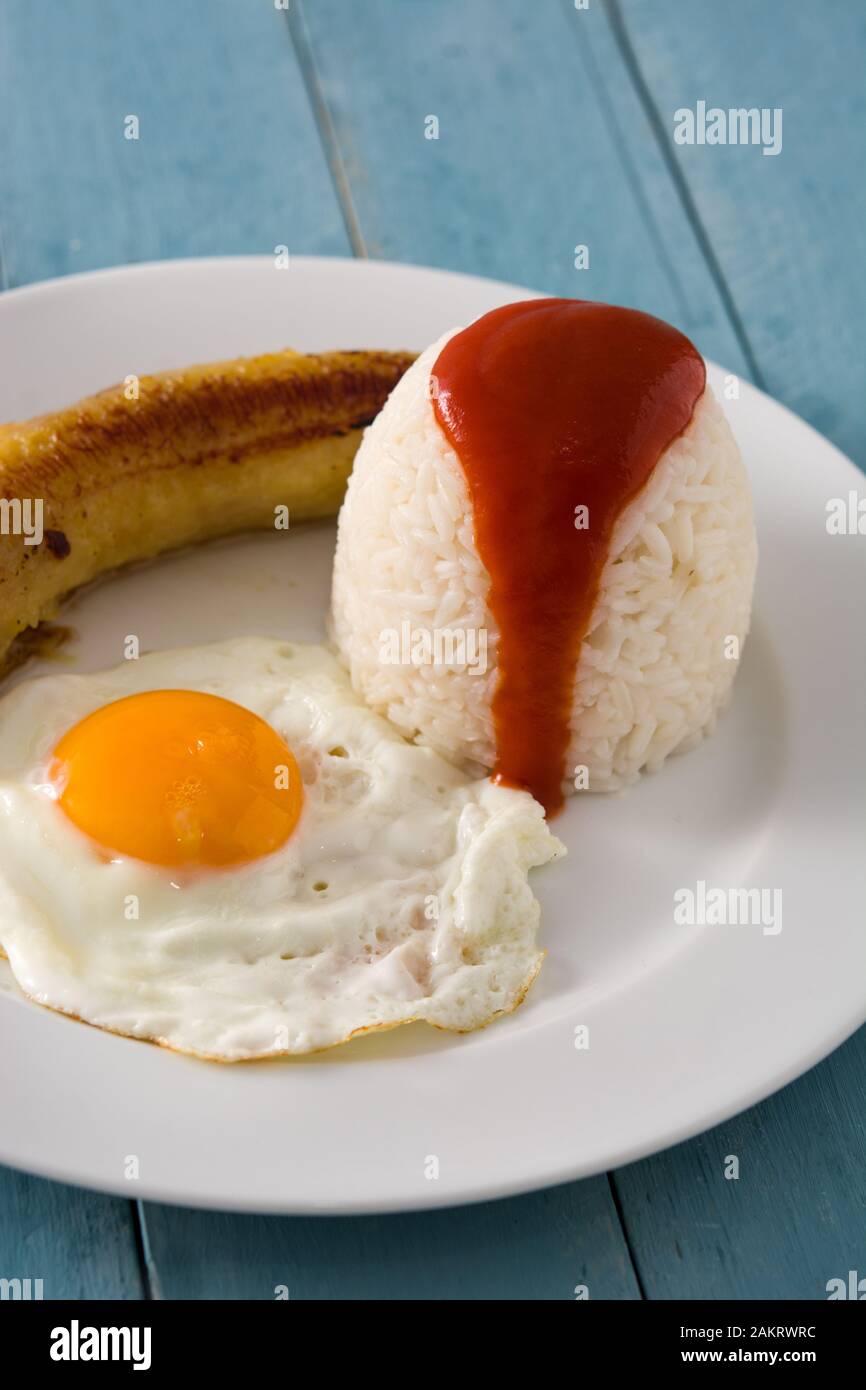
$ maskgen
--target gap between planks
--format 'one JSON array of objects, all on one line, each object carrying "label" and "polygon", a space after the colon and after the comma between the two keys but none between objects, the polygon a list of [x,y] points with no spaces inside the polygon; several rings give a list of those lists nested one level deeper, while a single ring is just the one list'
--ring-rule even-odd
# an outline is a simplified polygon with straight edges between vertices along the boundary
[{"label": "gap between planks", "polygon": [[157,1267],[152,1255],[147,1227],[147,1221],[143,1203],[139,1198],[130,1202],[130,1209],[143,1301],[157,1301],[163,1298]]},{"label": "gap between planks", "polygon": [[328,105],[316,69],[312,46],[302,6],[300,0],[295,8],[284,13],[300,71],[341,211],[345,227],[354,255],[359,258],[368,259],[369,255],[355,205],[349,180]]},{"label": "gap between planks", "polygon": [[612,33],[639,101],[644,111],[668,173],[687,220],[693,231],[698,247],[717,290],[723,307],[751,372],[753,382],[763,390],[767,389],[766,382],[735,301],[688,184],[671,148],[660,113],[644,76],[620,9],[619,0],[604,0]]}]

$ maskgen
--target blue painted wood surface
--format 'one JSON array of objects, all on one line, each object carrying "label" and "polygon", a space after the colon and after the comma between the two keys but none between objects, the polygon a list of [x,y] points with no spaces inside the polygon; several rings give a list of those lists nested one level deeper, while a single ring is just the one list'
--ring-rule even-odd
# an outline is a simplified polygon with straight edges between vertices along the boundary
[{"label": "blue painted wood surface", "polygon": [[605,1177],[601,1177],[561,1189],[464,1209],[384,1217],[320,1218],[237,1217],[147,1205],[147,1231],[155,1269],[159,1272],[158,1296],[192,1298],[222,1297],[273,1299],[277,1288],[285,1285],[291,1299],[573,1299],[582,1285],[590,1298],[635,1299],[640,1293]]},{"label": "blue painted wood surface", "polygon": [[[131,4],[126,0],[67,0],[44,11],[25,0],[12,0],[0,9],[0,114],[3,154],[0,163],[0,210],[3,220],[2,250],[7,287],[66,273],[128,262],[190,255],[268,253],[283,243],[296,253],[346,254],[350,245],[283,14],[267,4],[217,0]],[[123,137],[129,115],[139,118],[139,139]]]},{"label": "blue painted wood surface", "polygon": [[[556,292],[638,304],[680,324],[707,353],[772,390],[861,461],[866,430],[864,227],[866,128],[862,83],[866,14],[859,0],[735,0],[723,7],[683,0],[624,0],[579,11],[570,0],[363,0],[293,0],[288,16],[266,0],[149,0],[71,0],[50,9],[9,0],[0,12],[0,273],[8,286],[86,268],[165,256],[267,250],[283,242],[296,251],[381,255],[502,277]],[[313,1220],[235,1217],[135,1205],[0,1170],[0,1276],[44,1278],[46,1296],[269,1297],[280,1283],[295,1297],[570,1297],[585,1282],[592,1297],[823,1297],[827,1279],[866,1267],[866,1030],[786,1091],[707,1135],[614,1174],[543,1194],[464,1210],[403,1217]],[[722,106],[783,107],[783,153],[768,159],[758,149],[675,146],[673,111],[701,101]],[[122,139],[123,119],[139,115],[140,140]],[[722,1174],[728,1154],[741,1161],[736,1182]],[[578,243],[588,246],[589,269],[573,266]],[[424,139],[425,119],[436,115],[440,139]]]},{"label": "blue painted wood surface", "polygon": [[[145,1292],[133,1204],[122,1199],[89,1192],[0,1168],[0,1278],[30,1280],[31,1296],[49,1299],[141,1299]],[[41,1292],[37,1292],[37,1281],[41,1281]]]},{"label": "blue painted wood surface", "polygon": [[685,0],[633,0],[613,7],[617,28],[652,120],[667,136],[672,132],[674,111],[703,99],[711,106],[783,108],[782,151],[767,158],[756,148],[668,144],[668,159],[675,165],[679,191],[700,234],[716,278],[724,282],[730,310],[764,387],[808,420],[863,466],[866,429],[866,275],[856,269],[866,264],[866,92],[863,75],[866,40],[866,7],[857,0],[791,0],[785,4],[739,0],[696,6]]}]

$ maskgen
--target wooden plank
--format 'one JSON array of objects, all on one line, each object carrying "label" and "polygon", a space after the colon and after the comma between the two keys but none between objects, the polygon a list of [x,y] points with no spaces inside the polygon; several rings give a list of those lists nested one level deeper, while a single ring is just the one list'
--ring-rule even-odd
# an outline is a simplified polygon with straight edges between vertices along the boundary
[{"label": "wooden plank", "polygon": [[[864,393],[845,391],[862,373],[862,355],[851,354],[851,334],[862,334],[860,282],[848,317],[852,239],[866,220],[840,206],[864,129],[850,118],[863,46],[851,13],[831,32],[833,45],[851,43],[851,73],[829,106],[818,93],[836,82],[834,65],[823,64],[810,101],[797,107],[797,165],[772,186],[786,197],[781,216],[748,180],[765,178],[761,165],[739,163],[726,210],[712,207],[702,219],[693,207],[621,26],[598,6],[581,13],[564,4],[560,31],[538,22],[538,7],[491,5],[414,4],[396,19],[387,3],[368,3],[352,35],[341,33],[349,19],[335,2],[306,8],[308,35],[346,170],[362,236],[373,251],[510,278],[557,291],[638,304],[682,324],[706,352],[774,389],[827,431],[850,444]],[[762,1152],[769,1188],[785,1188],[801,1217],[792,1240],[778,1229],[778,1207],[753,1202],[748,1214],[778,1295],[815,1287],[814,1264],[841,1258],[841,1247],[822,1244],[813,1183],[800,1167],[796,1138],[799,1127],[832,1113],[862,1211],[863,1136],[844,1098],[862,1093],[862,1073],[843,1051],[819,1071],[730,1127],[771,1125],[770,1116],[787,1117],[771,1126],[780,1142]],[[746,85],[752,74],[781,69],[789,104],[817,46],[822,7],[802,6],[794,41],[784,41],[778,6],[693,9],[693,5],[626,5],[626,18],[653,24],[657,43],[646,58],[660,64],[667,53],[670,111],[707,91],[721,51],[731,59],[730,73],[744,74],[730,104],[752,104],[759,99]],[[617,1176],[628,1231],[641,1221],[640,1267],[650,1296],[664,1296],[670,1249],[697,1241],[683,1293],[731,1296],[750,1285],[736,1258],[745,1227],[733,1221],[730,1241],[718,1222],[715,1266],[698,1241],[706,1180],[700,1139],[656,1161],[675,1173],[681,1202],[652,1225],[634,1184]],[[818,176],[823,207],[810,209],[810,237],[849,270],[835,283],[832,318],[819,314],[822,285],[833,272],[822,256],[809,264],[815,283],[803,286],[807,247],[794,227]],[[562,256],[563,225],[584,227],[593,269],[573,277]],[[834,1180],[835,1149],[815,1144],[809,1161],[827,1202],[846,1203]],[[824,324],[821,347],[838,322],[832,378],[815,363],[815,329]],[[840,120],[845,127],[838,163],[817,142],[833,137]],[[440,115],[440,141],[423,142],[423,116]],[[777,277],[777,298],[760,295],[766,277]],[[794,363],[784,341],[792,332],[799,343]],[[720,202],[731,162],[718,171]],[[788,160],[790,141],[778,161],[756,155],[764,166]],[[572,62],[562,60],[570,40],[576,48]],[[756,151],[733,149],[727,155],[752,157]]]},{"label": "wooden plank", "polygon": [[[145,7],[114,0],[69,0],[48,10],[12,0],[0,10],[0,284],[12,285],[93,267],[167,256],[271,251],[278,243],[298,252],[344,253],[350,246],[284,16],[268,4],[241,9],[231,0],[153,0]],[[46,1297],[142,1297],[133,1204],[0,1169],[0,1277],[43,1278]],[[139,115],[139,141],[123,139],[124,117]]]},{"label": "wooden plank", "polygon": [[[529,5],[519,0],[421,0],[398,6],[387,0],[365,0],[364,6],[347,6],[340,0],[303,1],[294,10],[293,30],[301,52],[310,52],[364,243],[372,255],[438,265],[527,284],[549,291],[640,306],[680,325],[705,352],[744,373],[748,366],[694,234],[672,187],[670,175],[601,5],[580,12],[565,4]],[[588,246],[589,269],[575,270],[575,248]],[[426,117],[439,117],[439,140],[425,139]]]},{"label": "wooden plank", "polygon": [[[612,8],[615,32],[697,235],[706,242],[708,269],[726,285],[731,313],[760,382],[862,461],[866,415],[866,366],[862,349],[866,324],[866,289],[861,269],[866,255],[866,188],[850,172],[866,165],[866,130],[861,95],[866,12],[843,1],[815,7],[805,1],[694,8],[674,0],[630,0]],[[866,1138],[864,1134],[866,1033],[862,1032],[822,1066],[762,1106],[689,1144],[616,1175],[615,1182],[648,1297],[823,1297],[827,1279],[863,1264],[866,1199]],[[672,139],[674,111],[701,101],[722,107],[782,107],[782,153],[765,157],[757,147],[678,145]],[[741,1180],[725,1182],[721,1163],[725,1154],[741,1155]]]},{"label": "wooden plank", "polygon": [[[475,1],[471,10],[451,0],[397,7],[366,0],[363,9],[320,0],[294,32],[308,79],[319,81],[329,106],[332,168],[346,176],[359,235],[372,252],[499,275],[558,291],[639,304],[680,323],[711,354],[744,371],[756,349],[730,322],[725,281],[709,274],[699,228],[683,209],[653,123],[600,6],[580,13],[565,4],[539,21],[537,7]],[[272,1298],[275,1283],[294,1283],[293,1296],[407,1293],[439,1297],[426,1273],[432,1257],[442,1288],[464,1296],[570,1296],[574,1283],[589,1282],[592,1296],[634,1296],[608,1197],[596,1182],[468,1211],[348,1221],[274,1221],[147,1208],[150,1243],[164,1292],[194,1297],[233,1290]],[[38,113],[27,114],[19,150],[30,148],[31,169],[17,152],[11,174],[0,175],[0,205],[11,192],[25,209],[4,232],[14,282],[100,262],[72,259],[102,246],[102,262],[173,253],[172,225],[185,228],[184,251],[262,249],[238,236],[256,237],[275,190],[264,176],[283,149],[270,135],[274,109],[281,111],[281,131],[295,128],[274,101],[259,104],[256,134],[271,153],[260,164],[254,150],[239,156],[232,129],[220,127],[210,25],[229,21],[229,5],[220,3],[189,29],[200,46],[196,59],[156,77],[164,98],[179,104],[197,82],[200,144],[171,121],[163,127],[162,164],[149,151],[144,192],[104,137],[106,97],[118,89],[102,60],[89,79],[98,89],[88,121],[62,93],[56,130]],[[315,217],[317,177],[330,189],[319,164],[310,206],[285,205],[316,237],[292,249],[344,249],[343,222],[332,193],[325,219]],[[125,31],[158,68],[168,50],[159,21],[169,10],[151,3],[145,21],[133,6]],[[659,1245],[659,1229],[637,1227],[640,1266],[651,1291],[661,1289],[669,1250]],[[43,59],[42,39],[30,45],[30,71],[48,77],[82,49],[71,28]],[[64,254],[62,239],[83,198],[95,244]],[[689,1266],[699,1290],[705,1268],[724,1292],[744,1285],[742,1271],[727,1283],[697,1247]],[[677,1174],[681,1190],[700,1199],[706,1171],[694,1156]],[[850,1080],[843,1090],[826,1085],[811,1114],[838,1119]],[[248,48],[250,13],[236,44],[222,44],[222,63]],[[590,271],[575,272],[572,247],[580,240],[590,247]],[[619,1178],[630,1224],[644,1199]],[[423,119],[440,114],[440,140],[423,141]],[[21,52],[19,4],[11,6],[5,20]],[[257,80],[274,67],[270,44],[251,69]],[[762,1154],[781,1181],[788,1177],[775,1148]],[[187,29],[189,2],[177,10],[172,37]],[[766,1202],[760,1231],[772,1239],[772,1207]],[[691,1236],[695,1215],[679,1207],[682,1231]],[[229,143],[227,160],[211,155],[219,136]],[[111,206],[119,190],[135,217]],[[172,172],[180,148],[186,186]],[[728,1269],[731,1255],[723,1243],[718,1269]],[[153,77],[133,54],[119,58]],[[9,59],[0,57],[0,77],[10,76]],[[552,1282],[542,1276],[554,1250]],[[129,32],[133,19],[152,36]],[[241,181],[240,208],[229,190]],[[197,1241],[215,1263],[210,1272]],[[65,11],[83,13],[80,0]]]},{"label": "wooden plank", "polygon": [[[687,0],[629,0],[613,8],[639,84],[644,86],[657,125],[697,221],[708,238],[768,390],[800,414],[862,464],[866,461],[866,275],[866,179],[866,120],[863,97],[866,7],[848,0],[768,0],[696,7]],[[678,145],[671,139],[675,110],[695,107],[699,99],[724,109],[757,107],[782,110],[782,150],[767,158],[756,146]]]},{"label": "wooden plank", "polygon": [[35,1280],[42,1279],[42,1296],[46,1299],[140,1299],[143,1295],[131,1203],[0,1168],[0,1278],[31,1280],[31,1296],[36,1296]]},{"label": "wooden plank", "polygon": [[[849,1269],[866,1275],[866,1187],[864,1181],[866,1142],[866,1029],[862,1029],[820,1066],[758,1107],[680,1147],[618,1171],[614,1180],[626,1217],[632,1247],[648,1298],[825,1299],[830,1278],[847,1280]],[[739,1159],[739,1179],[725,1179],[725,1164],[730,1155]]]},{"label": "wooden plank", "polygon": [[274,1218],[216,1215],[147,1204],[146,1213],[150,1250],[158,1270],[162,1297],[196,1299],[215,1297],[273,1299],[284,1285],[291,1299],[364,1300],[437,1299],[574,1299],[577,1286],[586,1285],[590,1298],[634,1299],[639,1294],[619,1230],[607,1180],[601,1178],[526,1197],[455,1210],[398,1216],[338,1218]]},{"label": "wooden plank", "polygon": [[[11,0],[0,9],[0,129],[3,133],[3,158],[0,162],[0,214],[6,285],[119,263],[176,256],[271,252],[284,243],[294,252],[346,253],[349,243],[283,12],[268,3],[240,6],[233,0],[152,0],[144,6],[120,0],[68,0],[47,10],[23,0]],[[139,140],[124,138],[126,116],[139,118]]]},{"label": "wooden plank", "polygon": [[[45,26],[35,26],[35,12],[16,2],[5,11],[0,58],[0,128],[12,132],[12,156],[0,177],[7,284],[113,263],[168,255],[267,250],[282,240],[298,251],[344,252],[350,245],[293,55],[267,6],[241,16],[230,0],[178,7],[152,1],[144,10],[113,0],[97,8],[86,0],[72,0]],[[572,1297],[575,1283],[587,1282],[592,1296],[634,1297],[636,1289],[607,1183],[603,1179],[569,1191],[451,1213],[373,1221],[271,1221],[148,1207],[145,1250],[155,1289],[169,1296],[244,1295],[261,1288],[261,1272],[272,1261],[272,1285],[289,1279],[298,1297],[332,1290],[337,1296],[403,1294],[474,1294]],[[106,1252],[131,1237],[126,1204],[8,1173],[3,1173],[4,1250],[15,1251],[27,1238],[27,1216],[38,1197],[71,1240],[81,1226],[116,1223],[113,1239],[102,1239]],[[101,1284],[99,1262],[85,1244],[80,1291],[113,1295],[128,1286],[117,1272]],[[47,1282],[74,1297],[62,1251]],[[140,141],[122,140],[122,119],[132,113],[141,119]],[[40,89],[52,91],[52,102],[32,99]],[[202,1249],[218,1253],[212,1264],[199,1259]],[[339,151],[329,150],[339,177]]]}]

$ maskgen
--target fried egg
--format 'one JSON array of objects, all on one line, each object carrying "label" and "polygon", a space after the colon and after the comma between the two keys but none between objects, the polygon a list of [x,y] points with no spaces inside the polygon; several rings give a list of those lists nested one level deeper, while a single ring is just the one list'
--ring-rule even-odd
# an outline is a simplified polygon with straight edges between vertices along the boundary
[{"label": "fried egg", "polygon": [[362,703],[332,655],[321,647],[250,637],[146,655],[103,673],[40,678],[20,685],[0,701],[0,940],[22,992],[42,1004],[109,1030],[223,1061],[318,1051],[363,1032],[419,1020],[462,1032],[480,1027],[520,1004],[542,963],[537,938],[539,908],[528,884],[528,872],[565,852],[529,793],[470,778],[430,749],[414,746]]}]

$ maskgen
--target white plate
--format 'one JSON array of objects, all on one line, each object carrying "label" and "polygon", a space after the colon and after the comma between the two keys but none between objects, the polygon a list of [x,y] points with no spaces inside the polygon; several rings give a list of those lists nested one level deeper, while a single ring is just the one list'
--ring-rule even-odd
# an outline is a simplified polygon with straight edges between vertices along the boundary
[{"label": "white plate", "polygon": [[[761,549],[755,623],[732,705],[714,737],[624,795],[575,800],[555,827],[570,847],[568,861],[535,875],[549,957],[523,1008],[477,1035],[456,1038],[416,1025],[307,1060],[220,1067],[101,1033],[28,1004],[7,984],[0,996],[0,1160],[25,1169],[125,1194],[207,1206],[292,1212],[380,1211],[451,1204],[531,1189],[610,1168],[698,1132],[770,1093],[819,1060],[866,1019],[866,941],[863,930],[866,751],[863,724],[866,547],[857,536],[827,536],[825,503],[863,485],[852,464],[800,420],[749,386],[727,407],[754,482]],[[280,273],[270,261],[244,258],[155,265],[81,276],[10,293],[0,298],[0,420],[57,407],[125,375],[275,348],[421,347],[448,328],[528,291],[415,267],[300,258]],[[317,640],[327,600],[334,529],[322,526],[286,537],[251,537],[172,557],[109,582],[70,605],[69,619],[80,631],[74,666],[88,670],[118,662],[122,635],[134,630],[145,647],[167,647],[253,631]],[[758,927],[683,927],[673,921],[673,891],[698,882],[783,890],[783,930],[771,936]],[[578,1025],[589,1027],[590,1049],[574,1048]],[[130,1155],[138,1157],[139,1180],[124,1177]],[[440,1176],[426,1177],[435,1154]]]}]

